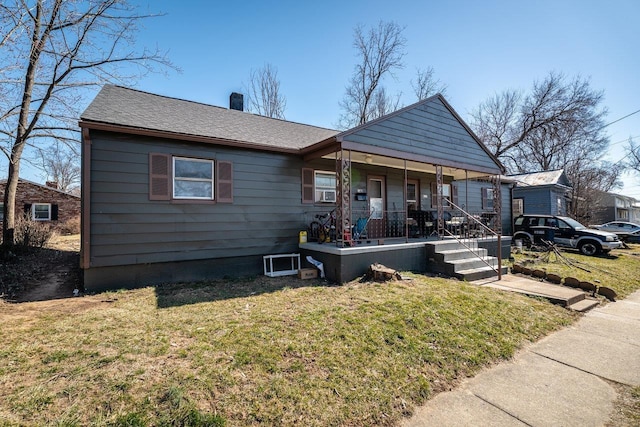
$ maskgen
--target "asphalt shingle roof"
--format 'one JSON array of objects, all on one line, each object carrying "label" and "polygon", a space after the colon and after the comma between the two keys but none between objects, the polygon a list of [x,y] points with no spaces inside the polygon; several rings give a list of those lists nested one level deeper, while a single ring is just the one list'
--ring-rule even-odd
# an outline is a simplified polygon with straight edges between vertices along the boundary
[{"label": "asphalt shingle roof", "polygon": [[113,85],[105,85],[81,116],[81,121],[102,123],[156,131],[241,142],[282,149],[299,150],[336,135],[339,131],[276,119],[210,105],[158,95]]}]

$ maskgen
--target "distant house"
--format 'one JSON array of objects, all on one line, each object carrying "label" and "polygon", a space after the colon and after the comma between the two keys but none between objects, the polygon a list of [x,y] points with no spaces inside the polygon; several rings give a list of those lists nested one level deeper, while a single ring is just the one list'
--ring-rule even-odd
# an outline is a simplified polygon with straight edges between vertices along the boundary
[{"label": "distant house", "polygon": [[516,217],[521,214],[540,214],[557,215],[566,216],[569,210],[571,184],[563,170],[554,170],[526,174],[510,175],[508,178],[514,182],[513,194],[513,216]]},{"label": "distant house", "polygon": [[592,224],[600,224],[612,221],[619,221],[640,223],[640,203],[635,198],[618,194],[606,192],[600,192],[596,198],[589,222]]},{"label": "distant house", "polygon": [[[80,197],[57,189],[57,184],[50,182],[45,185],[32,182],[21,178],[18,183],[16,195],[16,214],[23,214],[32,220],[46,222],[56,226],[71,220],[80,221],[81,201]],[[0,201],[4,196],[6,184],[6,180],[0,180]],[[4,215],[2,203],[0,203],[0,219]]]},{"label": "distant house", "polygon": [[[307,255],[324,263],[327,279],[342,282],[361,276],[371,263],[379,262],[397,269],[427,271],[429,262],[425,248],[428,238],[443,238],[443,213],[452,210],[452,181],[501,175],[504,169],[441,95],[433,96],[376,120],[343,132],[244,113],[234,93],[229,109],[177,99],[106,84],[81,117],[83,161],[83,195],[81,265],[87,290],[232,276],[262,274],[266,255],[281,255],[288,264],[287,254],[300,252],[302,263]],[[301,234],[316,216],[332,212],[333,221],[326,220],[336,238],[334,244],[305,243]],[[366,241],[353,242],[354,236],[363,236],[366,230]],[[429,213],[436,221],[425,221]]]}]

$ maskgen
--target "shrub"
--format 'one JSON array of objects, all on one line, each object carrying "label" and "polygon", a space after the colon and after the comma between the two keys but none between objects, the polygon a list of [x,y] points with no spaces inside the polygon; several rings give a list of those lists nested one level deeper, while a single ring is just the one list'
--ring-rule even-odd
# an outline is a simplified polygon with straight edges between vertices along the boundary
[{"label": "shrub", "polygon": [[56,226],[56,231],[62,235],[66,235],[79,234],[81,230],[80,223],[80,219],[78,216],[77,218],[73,218],[66,221]]},{"label": "shrub", "polygon": [[53,235],[53,229],[49,224],[31,220],[27,215],[16,217],[14,232],[14,241],[17,246],[42,248]]}]

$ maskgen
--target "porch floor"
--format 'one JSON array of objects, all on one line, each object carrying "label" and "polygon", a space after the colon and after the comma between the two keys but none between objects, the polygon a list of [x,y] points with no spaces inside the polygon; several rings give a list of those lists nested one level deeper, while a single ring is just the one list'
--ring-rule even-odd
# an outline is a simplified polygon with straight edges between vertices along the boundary
[{"label": "porch floor", "polygon": [[407,247],[424,246],[425,243],[440,240],[442,240],[436,236],[424,238],[425,237],[405,239],[405,237],[389,238],[379,238],[356,241],[350,246],[340,247],[334,242],[326,243],[308,242],[299,244],[299,248],[319,252],[335,254],[349,254],[367,252],[375,252],[379,250],[390,250],[399,249],[399,247]]},{"label": "porch floor", "polygon": [[[406,239],[406,237],[379,238],[354,241],[354,245],[342,247],[336,245],[336,242],[325,243],[309,242],[299,244],[299,248],[319,252],[335,254],[346,253],[373,252],[380,250],[391,250],[410,247],[423,246],[429,242],[448,240],[456,240],[452,237],[447,236],[443,238],[436,236],[431,236],[427,237],[419,237]],[[489,242],[498,240],[494,237],[479,238],[481,239],[469,238],[459,238],[463,241],[480,241]],[[502,236],[503,242],[511,243],[511,236]]]}]

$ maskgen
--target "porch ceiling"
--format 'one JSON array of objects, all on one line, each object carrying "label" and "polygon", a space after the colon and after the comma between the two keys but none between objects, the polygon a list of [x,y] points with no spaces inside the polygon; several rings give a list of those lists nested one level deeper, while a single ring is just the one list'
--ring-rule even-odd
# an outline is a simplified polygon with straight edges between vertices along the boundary
[{"label": "porch ceiling", "polygon": [[[356,151],[346,151],[344,156],[349,157],[352,163],[366,164],[367,165],[405,170],[405,160],[393,157]],[[444,175],[453,177],[453,179],[458,180],[469,179],[481,177],[486,177],[488,174],[484,172],[479,172],[446,166],[443,166],[442,170]],[[406,170],[432,174],[436,174],[436,165],[428,163],[406,160]],[[337,154],[333,152],[322,156],[322,158],[334,160]]]}]

